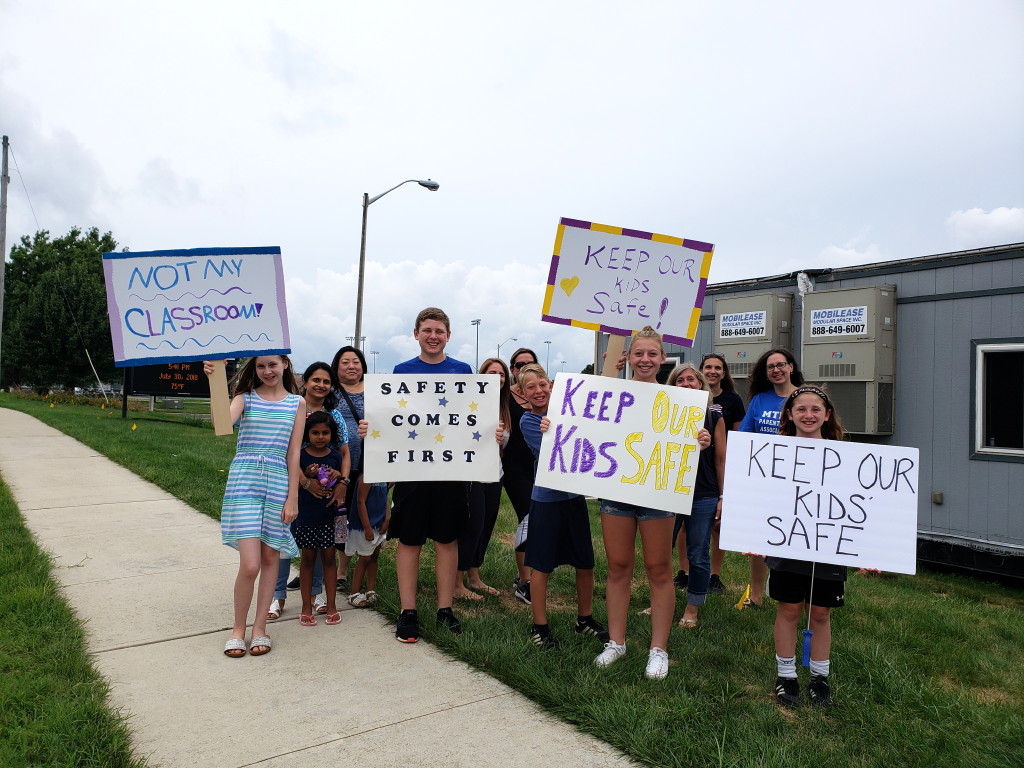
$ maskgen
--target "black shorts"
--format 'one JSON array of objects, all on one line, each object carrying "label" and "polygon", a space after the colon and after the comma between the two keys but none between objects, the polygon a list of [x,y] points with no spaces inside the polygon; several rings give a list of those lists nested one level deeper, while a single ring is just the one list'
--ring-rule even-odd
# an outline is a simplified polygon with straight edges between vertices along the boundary
[{"label": "black shorts", "polygon": [[529,534],[526,544],[525,566],[544,573],[550,573],[559,565],[569,565],[579,569],[588,570],[594,568],[594,554],[587,503],[581,495],[563,501],[545,502],[533,501],[529,515]]},{"label": "black shorts", "polygon": [[502,477],[501,482],[517,516],[517,520],[521,522],[528,513],[532,502],[531,495],[534,483],[534,477],[532,473],[524,473],[514,469],[506,469]]},{"label": "black shorts", "polygon": [[454,542],[461,536],[467,525],[469,516],[469,483],[451,481],[431,482],[415,481],[395,483],[392,495],[392,513],[388,531],[388,540],[395,539],[408,546],[422,546],[428,539],[444,544]]},{"label": "black shorts", "polygon": [[781,603],[801,603],[809,602],[813,605],[828,608],[837,608],[844,606],[844,581],[823,579],[818,577],[814,578],[812,591],[812,580],[810,575],[770,569],[767,585],[768,594],[771,599]]}]

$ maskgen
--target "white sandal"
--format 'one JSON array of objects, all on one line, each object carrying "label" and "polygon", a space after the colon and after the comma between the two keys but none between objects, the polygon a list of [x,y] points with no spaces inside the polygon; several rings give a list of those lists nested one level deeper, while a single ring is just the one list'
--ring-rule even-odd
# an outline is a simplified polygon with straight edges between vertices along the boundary
[{"label": "white sandal", "polygon": [[366,607],[368,595],[361,592],[355,592],[357,593],[350,594],[346,601],[353,607],[358,608]]},{"label": "white sandal", "polygon": [[365,601],[364,605],[367,607],[371,606],[376,603],[377,599],[377,594],[374,590],[370,590],[365,593]]},{"label": "white sandal", "polygon": [[283,607],[280,600],[274,599],[271,604],[268,610],[268,620],[275,620],[279,619],[283,611]]}]

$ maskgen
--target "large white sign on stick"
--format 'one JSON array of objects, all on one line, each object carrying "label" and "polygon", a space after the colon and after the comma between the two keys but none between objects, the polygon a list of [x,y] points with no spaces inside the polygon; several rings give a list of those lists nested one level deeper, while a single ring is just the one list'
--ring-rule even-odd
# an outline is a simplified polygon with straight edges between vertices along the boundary
[{"label": "large white sign on stick", "polygon": [[115,363],[118,367],[289,353],[290,345],[280,248],[274,247],[213,248],[140,252],[103,253],[103,266]]},{"label": "large white sign on stick", "polygon": [[690,513],[700,450],[696,435],[704,425],[709,395],[705,392],[582,374],[559,374],[554,381],[547,415],[552,423],[542,439],[536,481],[540,486],[684,514]]},{"label": "large white sign on stick", "polygon": [[911,574],[915,573],[919,454],[916,448],[729,432],[720,545],[722,549],[794,559]]},{"label": "large white sign on stick", "polygon": [[365,376],[365,418],[368,423],[368,432],[364,442],[364,478],[369,482],[414,481],[466,481],[495,482],[500,479],[500,457],[495,435],[498,426],[500,377],[493,375],[462,375],[372,374]]},{"label": "large white sign on stick", "polygon": [[542,320],[625,336],[650,325],[660,332],[666,341],[690,347],[698,327],[714,246],[705,242],[562,217],[558,227],[542,310]]}]

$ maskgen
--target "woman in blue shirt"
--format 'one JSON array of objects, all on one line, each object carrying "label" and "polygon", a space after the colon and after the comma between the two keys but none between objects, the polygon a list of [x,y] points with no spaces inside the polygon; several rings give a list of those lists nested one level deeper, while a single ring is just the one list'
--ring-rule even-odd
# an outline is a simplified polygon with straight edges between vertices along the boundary
[{"label": "woman in blue shirt", "polygon": [[[778,434],[783,405],[786,399],[796,388],[804,383],[797,361],[791,352],[784,348],[775,348],[763,353],[754,365],[748,377],[748,393],[750,397],[746,413],[737,431],[764,434]],[[763,557],[751,555],[751,582],[749,597],[743,601],[743,606],[749,608],[760,608],[763,601],[765,583],[769,572]]]}]

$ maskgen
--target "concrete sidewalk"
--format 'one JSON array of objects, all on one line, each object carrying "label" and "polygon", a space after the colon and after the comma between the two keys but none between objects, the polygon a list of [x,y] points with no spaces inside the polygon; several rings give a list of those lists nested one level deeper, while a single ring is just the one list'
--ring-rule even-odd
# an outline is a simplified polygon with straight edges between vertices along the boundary
[{"label": "concrete sidewalk", "polygon": [[[111,704],[128,712],[137,750],[156,766],[336,766],[342,762],[381,767],[446,766],[629,766],[634,764],[600,740],[578,733],[503,684],[443,654],[424,641],[408,647],[394,641],[393,627],[372,610],[346,610],[340,627],[299,628],[292,600],[283,619],[270,625],[276,648],[263,658],[228,659],[221,651],[230,629],[232,583],[237,569],[237,554],[220,543],[219,524],[80,443],[20,412],[0,407],[0,470],[37,542],[54,556],[54,574],[87,629],[90,652],[112,687]],[[47,482],[40,466],[60,465],[60,482]]]}]

